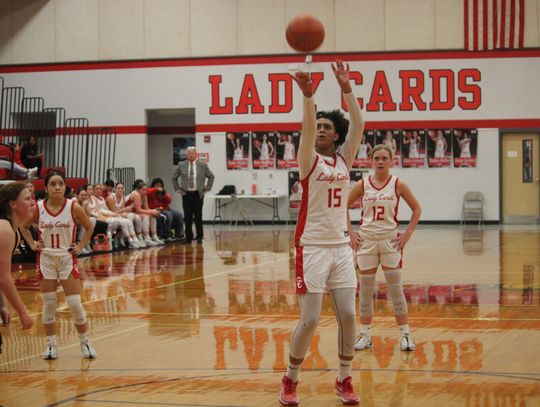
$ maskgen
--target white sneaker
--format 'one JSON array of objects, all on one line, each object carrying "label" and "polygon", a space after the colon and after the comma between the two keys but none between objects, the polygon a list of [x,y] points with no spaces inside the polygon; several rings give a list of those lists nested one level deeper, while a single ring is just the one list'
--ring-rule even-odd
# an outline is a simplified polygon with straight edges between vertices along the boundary
[{"label": "white sneaker", "polygon": [[81,351],[85,359],[92,359],[97,357],[97,354],[95,350],[89,341],[83,341],[85,342],[81,342]]},{"label": "white sneaker", "polygon": [[146,248],[146,244],[144,238],[140,237],[137,240],[138,243],[140,248]]},{"label": "white sneaker", "polygon": [[154,241],[150,238],[148,237],[149,238],[145,238],[144,242],[146,245],[146,247],[153,247],[158,245],[160,244]]},{"label": "white sneaker", "polygon": [[43,359],[48,360],[56,360],[58,356],[57,349],[56,345],[47,344],[45,350],[42,355]]},{"label": "white sneaker", "polygon": [[358,339],[355,345],[355,350],[362,350],[369,349],[373,348],[373,345],[371,336],[365,334],[361,334],[361,335]]},{"label": "white sneaker", "polygon": [[400,349],[403,351],[414,351],[416,347],[411,337],[410,338],[410,334],[406,333],[401,336],[400,343]]},{"label": "white sneaker", "polygon": [[155,236],[151,238],[153,239],[152,240],[157,243],[159,244],[157,245],[163,245],[166,243],[162,240],[158,238],[160,237]]},{"label": "white sneaker", "polygon": [[130,249],[134,249],[141,248],[141,247],[138,241],[136,240],[131,240],[130,242],[129,240],[128,246]]}]

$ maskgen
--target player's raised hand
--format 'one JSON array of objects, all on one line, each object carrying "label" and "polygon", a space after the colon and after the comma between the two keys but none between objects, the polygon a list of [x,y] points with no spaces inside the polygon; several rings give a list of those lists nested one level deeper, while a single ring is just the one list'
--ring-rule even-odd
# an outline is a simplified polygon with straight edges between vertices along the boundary
[{"label": "player's raised hand", "polygon": [[343,93],[350,93],[352,90],[350,83],[350,69],[348,63],[344,63],[340,60],[338,60],[333,64],[331,64],[332,69],[339,85]]},{"label": "player's raised hand", "polygon": [[305,97],[309,98],[313,96],[314,93],[313,88],[313,81],[308,73],[302,71],[298,71],[291,75],[298,85]]}]

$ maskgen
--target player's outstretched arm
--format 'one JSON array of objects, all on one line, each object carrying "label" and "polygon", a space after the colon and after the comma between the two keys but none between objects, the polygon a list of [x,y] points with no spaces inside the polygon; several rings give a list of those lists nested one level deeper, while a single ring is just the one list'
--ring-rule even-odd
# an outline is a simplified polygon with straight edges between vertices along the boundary
[{"label": "player's outstretched arm", "polygon": [[312,97],[314,93],[313,86],[313,81],[308,73],[301,71],[294,73],[293,78],[304,95],[303,102],[303,115],[302,126],[297,158],[299,166],[299,170],[300,178],[303,179],[308,175],[315,158],[314,148],[316,137],[316,116],[315,103]]}]

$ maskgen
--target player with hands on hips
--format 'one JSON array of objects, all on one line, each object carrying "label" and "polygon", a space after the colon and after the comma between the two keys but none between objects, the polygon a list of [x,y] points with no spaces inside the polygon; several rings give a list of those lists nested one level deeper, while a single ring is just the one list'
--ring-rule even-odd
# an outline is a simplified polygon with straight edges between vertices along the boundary
[{"label": "player with hands on hips", "polygon": [[[416,347],[410,335],[408,320],[408,310],[402,283],[402,252],[417,226],[421,213],[420,205],[407,184],[389,173],[393,158],[393,152],[389,146],[381,144],[374,147],[371,153],[372,163],[374,173],[365,180],[363,179],[352,188],[348,198],[348,205],[351,206],[358,198],[362,199],[361,219],[359,233],[355,232],[349,222],[349,230],[354,249],[357,250],[357,263],[360,269],[360,336],[355,346],[356,350],[368,349],[373,347],[370,332],[373,315],[373,298],[377,269],[381,264],[388,287],[388,292],[393,304],[395,318],[401,332],[400,349],[406,351],[413,351]],[[399,224],[397,220],[398,206],[400,198],[403,198],[412,211],[410,222],[404,233],[398,233]]]},{"label": "player with hands on hips", "polygon": [[355,298],[357,282],[347,226],[347,197],[349,189],[349,172],[359,147],[364,125],[358,103],[351,89],[349,67],[340,60],[331,66],[349,110],[350,124],[340,110],[316,112],[315,106],[313,84],[309,74],[304,72],[296,72],[293,77],[304,96],[302,128],[297,157],[302,188],[302,196],[299,217],[295,234],[296,258],[296,291],[299,295],[300,309],[300,319],[292,335],[287,372],[282,379],[280,401],[284,405],[295,405],[299,403],[296,393],[299,371],[318,324],[324,295],[327,291],[332,298],[339,330],[338,355],[339,361],[338,376],[335,383],[335,391],[344,404],[358,404],[359,399],[353,389],[351,375],[355,339]]},{"label": "player with hands on hips", "polygon": [[[63,175],[51,171],[45,179],[45,187],[47,194],[47,198],[38,202],[34,214],[21,229],[23,236],[32,249],[37,252],[36,273],[43,299],[42,321],[47,337],[46,346],[42,357],[47,360],[58,359],[55,317],[57,305],[57,282],[59,281],[63,288],[67,305],[74,319],[76,329],[79,335],[81,351],[84,358],[90,359],[97,357],[96,352],[88,338],[88,326],[86,313],[83,307],[80,294],[81,288],[80,278],[77,262],[77,256],[88,243],[93,231],[93,226],[84,210],[75,199],[65,199],[66,184]],[[27,227],[33,222],[37,223],[38,228],[39,242],[34,241]],[[86,230],[80,242],[75,243],[76,227],[77,222]]]}]

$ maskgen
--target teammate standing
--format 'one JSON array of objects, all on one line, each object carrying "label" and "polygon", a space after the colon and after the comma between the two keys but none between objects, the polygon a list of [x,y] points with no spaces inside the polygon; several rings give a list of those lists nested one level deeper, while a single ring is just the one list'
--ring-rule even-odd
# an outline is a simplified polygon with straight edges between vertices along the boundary
[{"label": "teammate standing", "polygon": [[296,387],[298,383],[299,370],[309,347],[320,317],[324,293],[328,290],[333,301],[339,331],[338,352],[340,361],[338,377],[334,388],[344,404],[357,404],[360,400],[353,390],[351,374],[355,337],[355,296],[357,281],[353,263],[353,255],[347,228],[347,199],[349,188],[349,172],[360,144],[364,126],[358,103],[351,90],[349,67],[337,60],[332,69],[343,94],[350,113],[351,126],[339,110],[316,113],[312,80],[306,72],[298,72],[293,77],[304,95],[302,131],[298,153],[299,171],[303,189],[301,205],[295,236],[296,254],[296,290],[300,297],[300,320],[292,335],[288,368],[281,385],[280,402],[285,405],[298,405]]},{"label": "teammate standing", "polygon": [[[43,298],[42,320],[47,337],[46,347],[43,355],[44,359],[57,359],[57,341],[55,333],[55,317],[57,302],[56,288],[58,279],[63,287],[67,304],[74,318],[76,328],[79,335],[82,354],[86,358],[96,358],[96,353],[88,338],[88,327],[86,313],[81,303],[79,273],[77,265],[77,256],[88,243],[92,234],[93,226],[84,210],[75,199],[68,199],[64,197],[66,186],[63,176],[57,173],[50,173],[45,179],[45,187],[47,194],[47,198],[38,202],[34,215],[21,229],[21,233],[32,249],[37,252],[37,277],[40,282],[40,288]],[[39,241],[35,242],[26,226],[33,222],[37,222]],[[77,222],[84,226],[85,232],[80,242],[76,244],[75,239]]]},{"label": "teammate standing", "polygon": [[[349,206],[359,198],[362,197],[362,213],[359,235],[350,228],[353,246],[358,247],[357,259],[360,270],[360,308],[361,334],[355,346],[357,350],[373,348],[370,331],[373,314],[373,298],[376,274],[379,264],[382,266],[388,287],[388,292],[393,304],[395,317],[401,333],[400,350],[411,351],[415,349],[415,345],[410,336],[408,321],[408,310],[401,279],[402,251],[415,229],[421,214],[421,207],[408,185],[389,173],[394,158],[391,148],[385,145],[376,145],[371,154],[374,174],[356,184],[351,191],[348,198]],[[400,198],[404,199],[412,211],[410,222],[404,233],[398,233],[399,224],[397,220],[398,206]]]}]

